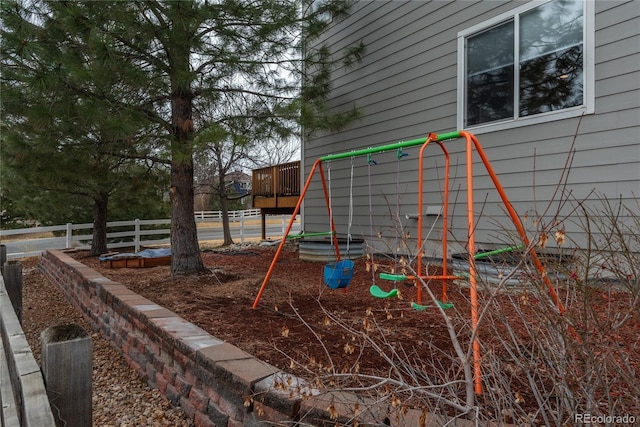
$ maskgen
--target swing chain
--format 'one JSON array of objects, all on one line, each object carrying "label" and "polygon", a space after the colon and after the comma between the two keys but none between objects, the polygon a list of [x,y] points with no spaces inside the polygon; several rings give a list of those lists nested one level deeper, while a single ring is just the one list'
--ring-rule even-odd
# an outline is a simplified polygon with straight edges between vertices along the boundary
[{"label": "swing chain", "polygon": [[369,217],[370,233],[370,240],[368,245],[367,245],[370,250],[369,257],[369,265],[372,275],[372,282],[375,286],[376,280],[374,254],[373,248],[374,234],[373,211],[372,204],[372,200],[371,165],[378,165],[372,158],[370,153],[367,157],[368,186]]},{"label": "swing chain", "polygon": [[328,205],[329,211],[329,227],[330,231],[333,231],[332,227],[333,221],[333,215],[332,198],[331,177],[331,161],[328,161],[327,163],[328,197],[329,201]]},{"label": "swing chain", "polygon": [[354,169],[354,157],[351,157],[350,174],[350,185],[349,190],[350,188],[349,201],[349,216],[348,220],[347,241],[347,256],[349,255],[350,243],[352,238],[351,231],[353,220],[354,209],[353,196]]}]

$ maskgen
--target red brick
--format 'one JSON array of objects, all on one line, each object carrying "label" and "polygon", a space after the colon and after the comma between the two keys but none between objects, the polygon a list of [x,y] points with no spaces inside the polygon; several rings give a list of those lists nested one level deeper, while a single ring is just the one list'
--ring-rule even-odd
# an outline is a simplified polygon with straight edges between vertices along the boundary
[{"label": "red brick", "polygon": [[177,373],[174,369],[166,365],[165,364],[162,371],[162,375],[170,382],[168,383],[174,384]]},{"label": "red brick", "polygon": [[196,388],[192,388],[189,394],[189,399],[192,403],[197,411],[205,412],[209,402],[209,397],[202,391]]},{"label": "red brick", "polygon": [[180,398],[180,407],[182,408],[186,415],[189,419],[193,419],[195,416],[196,410],[194,406],[189,400],[189,399],[184,396]]},{"label": "red brick", "polygon": [[227,427],[244,427],[244,423],[245,424],[243,420],[238,420],[231,418],[228,419]]},{"label": "red brick", "polygon": [[132,347],[130,343],[125,340],[125,341],[122,342],[122,350],[124,354],[129,354],[130,351]]},{"label": "red brick", "polygon": [[218,404],[220,400],[220,396],[219,391],[209,386],[205,386],[204,391],[207,396],[213,403]]},{"label": "red brick", "polygon": [[179,394],[173,385],[169,384],[167,384],[166,390],[166,394],[165,394],[167,398],[174,406],[178,406],[180,399],[180,395]]},{"label": "red brick", "polygon": [[141,340],[139,341],[138,342],[136,348],[138,352],[142,353],[140,354],[145,354],[147,350],[147,346],[145,342]]},{"label": "red brick", "polygon": [[156,385],[161,394],[165,395],[167,390],[167,386],[169,382],[163,375],[157,372],[156,373]]},{"label": "red brick", "polygon": [[192,369],[189,369],[184,372],[184,376],[189,383],[194,385],[198,385],[202,383],[201,382],[197,375],[196,375]]},{"label": "red brick", "polygon": [[192,386],[183,376],[179,375],[177,375],[175,381],[175,386],[178,393],[182,396],[188,396]]},{"label": "red brick", "polygon": [[291,419],[288,415],[278,411],[265,405],[258,401],[254,401],[254,408],[253,412],[258,420],[262,420],[278,424],[279,423],[286,424],[286,421],[290,421]]},{"label": "red brick", "polygon": [[221,411],[229,416],[229,420],[233,419],[242,420],[245,416],[248,409],[241,402],[239,406],[223,396],[222,395],[218,403],[218,407],[222,410]]},{"label": "red brick", "polygon": [[201,412],[196,412],[194,421],[195,425],[195,427],[216,427],[216,424],[212,421],[210,420],[208,416]]}]

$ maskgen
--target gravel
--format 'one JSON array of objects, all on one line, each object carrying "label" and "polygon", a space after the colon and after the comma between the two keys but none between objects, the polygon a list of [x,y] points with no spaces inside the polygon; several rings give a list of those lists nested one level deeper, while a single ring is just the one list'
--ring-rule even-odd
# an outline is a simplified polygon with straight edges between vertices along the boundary
[{"label": "gravel", "polygon": [[50,326],[73,323],[79,325],[91,334],[93,349],[93,426],[116,426],[125,427],[152,426],[156,427],[167,426],[193,426],[193,423],[180,408],[173,408],[169,402],[161,396],[158,390],[150,388],[125,361],[121,354],[115,349],[99,334],[93,332],[88,324],[82,317],[64,298],[60,292],[37,271],[37,258],[22,259],[23,273],[23,329],[36,359],[40,364],[40,333]]}]

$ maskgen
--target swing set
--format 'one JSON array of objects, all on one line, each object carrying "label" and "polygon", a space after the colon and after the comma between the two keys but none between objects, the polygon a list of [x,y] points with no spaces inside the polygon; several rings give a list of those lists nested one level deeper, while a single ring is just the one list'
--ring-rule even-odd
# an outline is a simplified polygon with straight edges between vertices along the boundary
[{"label": "swing set", "polygon": [[[416,302],[412,303],[412,308],[422,311],[429,307],[422,304],[422,282],[433,280],[442,280],[441,298],[437,305],[441,310],[452,307],[447,298],[447,283],[461,277],[447,274],[447,241],[450,160],[444,141],[464,138],[466,142],[466,175],[468,240],[467,245],[469,263],[468,278],[470,285],[471,316],[472,330],[475,336],[473,343],[474,377],[475,393],[481,394],[480,346],[477,331],[479,316],[476,267],[473,261],[480,258],[521,248],[530,248],[530,243],[517,214],[511,204],[478,139],[470,133],[463,130],[440,134],[430,133],[428,137],[320,157],[314,162],[291,218],[253,304],[253,309],[257,307],[286,242],[296,217],[316,171],[319,172],[329,217],[331,231],[324,233],[313,233],[313,235],[325,234],[331,236],[337,262],[326,265],[324,271],[325,284],[334,289],[347,287],[353,274],[353,262],[346,259],[342,261],[331,207],[330,188],[327,184],[323,168],[324,162],[366,155],[370,167],[373,162],[370,154],[397,150],[399,160],[403,154],[401,149],[420,145],[418,174],[417,261],[416,275],[380,273],[380,279],[396,282],[407,281],[412,282],[417,286]],[[473,191],[473,155],[474,147],[488,173],[522,241],[521,245],[476,254],[474,227],[475,217]],[[442,239],[442,275],[429,275],[427,270],[423,273],[422,263],[424,255],[423,243],[424,211],[423,199],[424,169],[424,153],[427,147],[435,142],[439,146],[445,157],[444,196],[442,211],[442,227],[444,231]],[[533,247],[529,252],[536,268],[541,274],[550,294],[560,313],[564,313],[564,308]],[[375,279],[369,293],[378,298],[396,297],[399,291],[395,288],[387,293],[375,285]],[[351,172],[348,242],[350,238],[351,219],[353,212],[353,160]],[[370,223],[372,214],[371,199],[370,200]],[[304,233],[295,237],[306,237]],[[328,171],[330,177],[330,165]]]}]

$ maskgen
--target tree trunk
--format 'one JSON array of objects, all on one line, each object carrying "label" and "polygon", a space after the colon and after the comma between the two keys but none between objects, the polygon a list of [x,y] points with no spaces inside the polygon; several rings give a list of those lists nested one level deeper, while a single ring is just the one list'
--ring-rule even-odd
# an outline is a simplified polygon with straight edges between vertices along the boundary
[{"label": "tree trunk", "polygon": [[224,185],[221,185],[220,200],[221,211],[222,215],[223,233],[224,240],[222,245],[231,245],[234,243],[231,234],[229,220],[228,206],[228,202],[224,188]]},{"label": "tree trunk", "polygon": [[201,258],[197,234],[197,229],[194,215],[193,162],[192,135],[193,131],[192,114],[192,102],[193,94],[187,90],[172,92],[172,121],[174,137],[171,148],[172,155],[171,168],[171,186],[170,190],[171,204],[171,247],[172,253],[171,274],[176,275],[187,275],[206,271]]},{"label": "tree trunk", "polygon": [[223,146],[219,145],[216,150],[216,156],[218,171],[218,194],[222,219],[223,233],[223,246],[233,245],[233,240],[231,234],[229,221],[227,192],[225,183],[226,177],[226,170],[224,166],[224,160],[220,148]]},{"label": "tree trunk", "polygon": [[191,164],[173,162],[171,169],[171,244],[172,254],[171,273],[175,275],[186,275],[206,271],[201,258],[193,206],[194,199],[193,194],[193,169]]},{"label": "tree trunk", "polygon": [[108,252],[107,243],[107,227],[108,205],[108,194],[101,190],[95,198],[94,196],[94,205],[93,209],[94,213],[93,218],[93,228],[92,241],[90,251],[90,256],[98,256],[107,252]]}]

